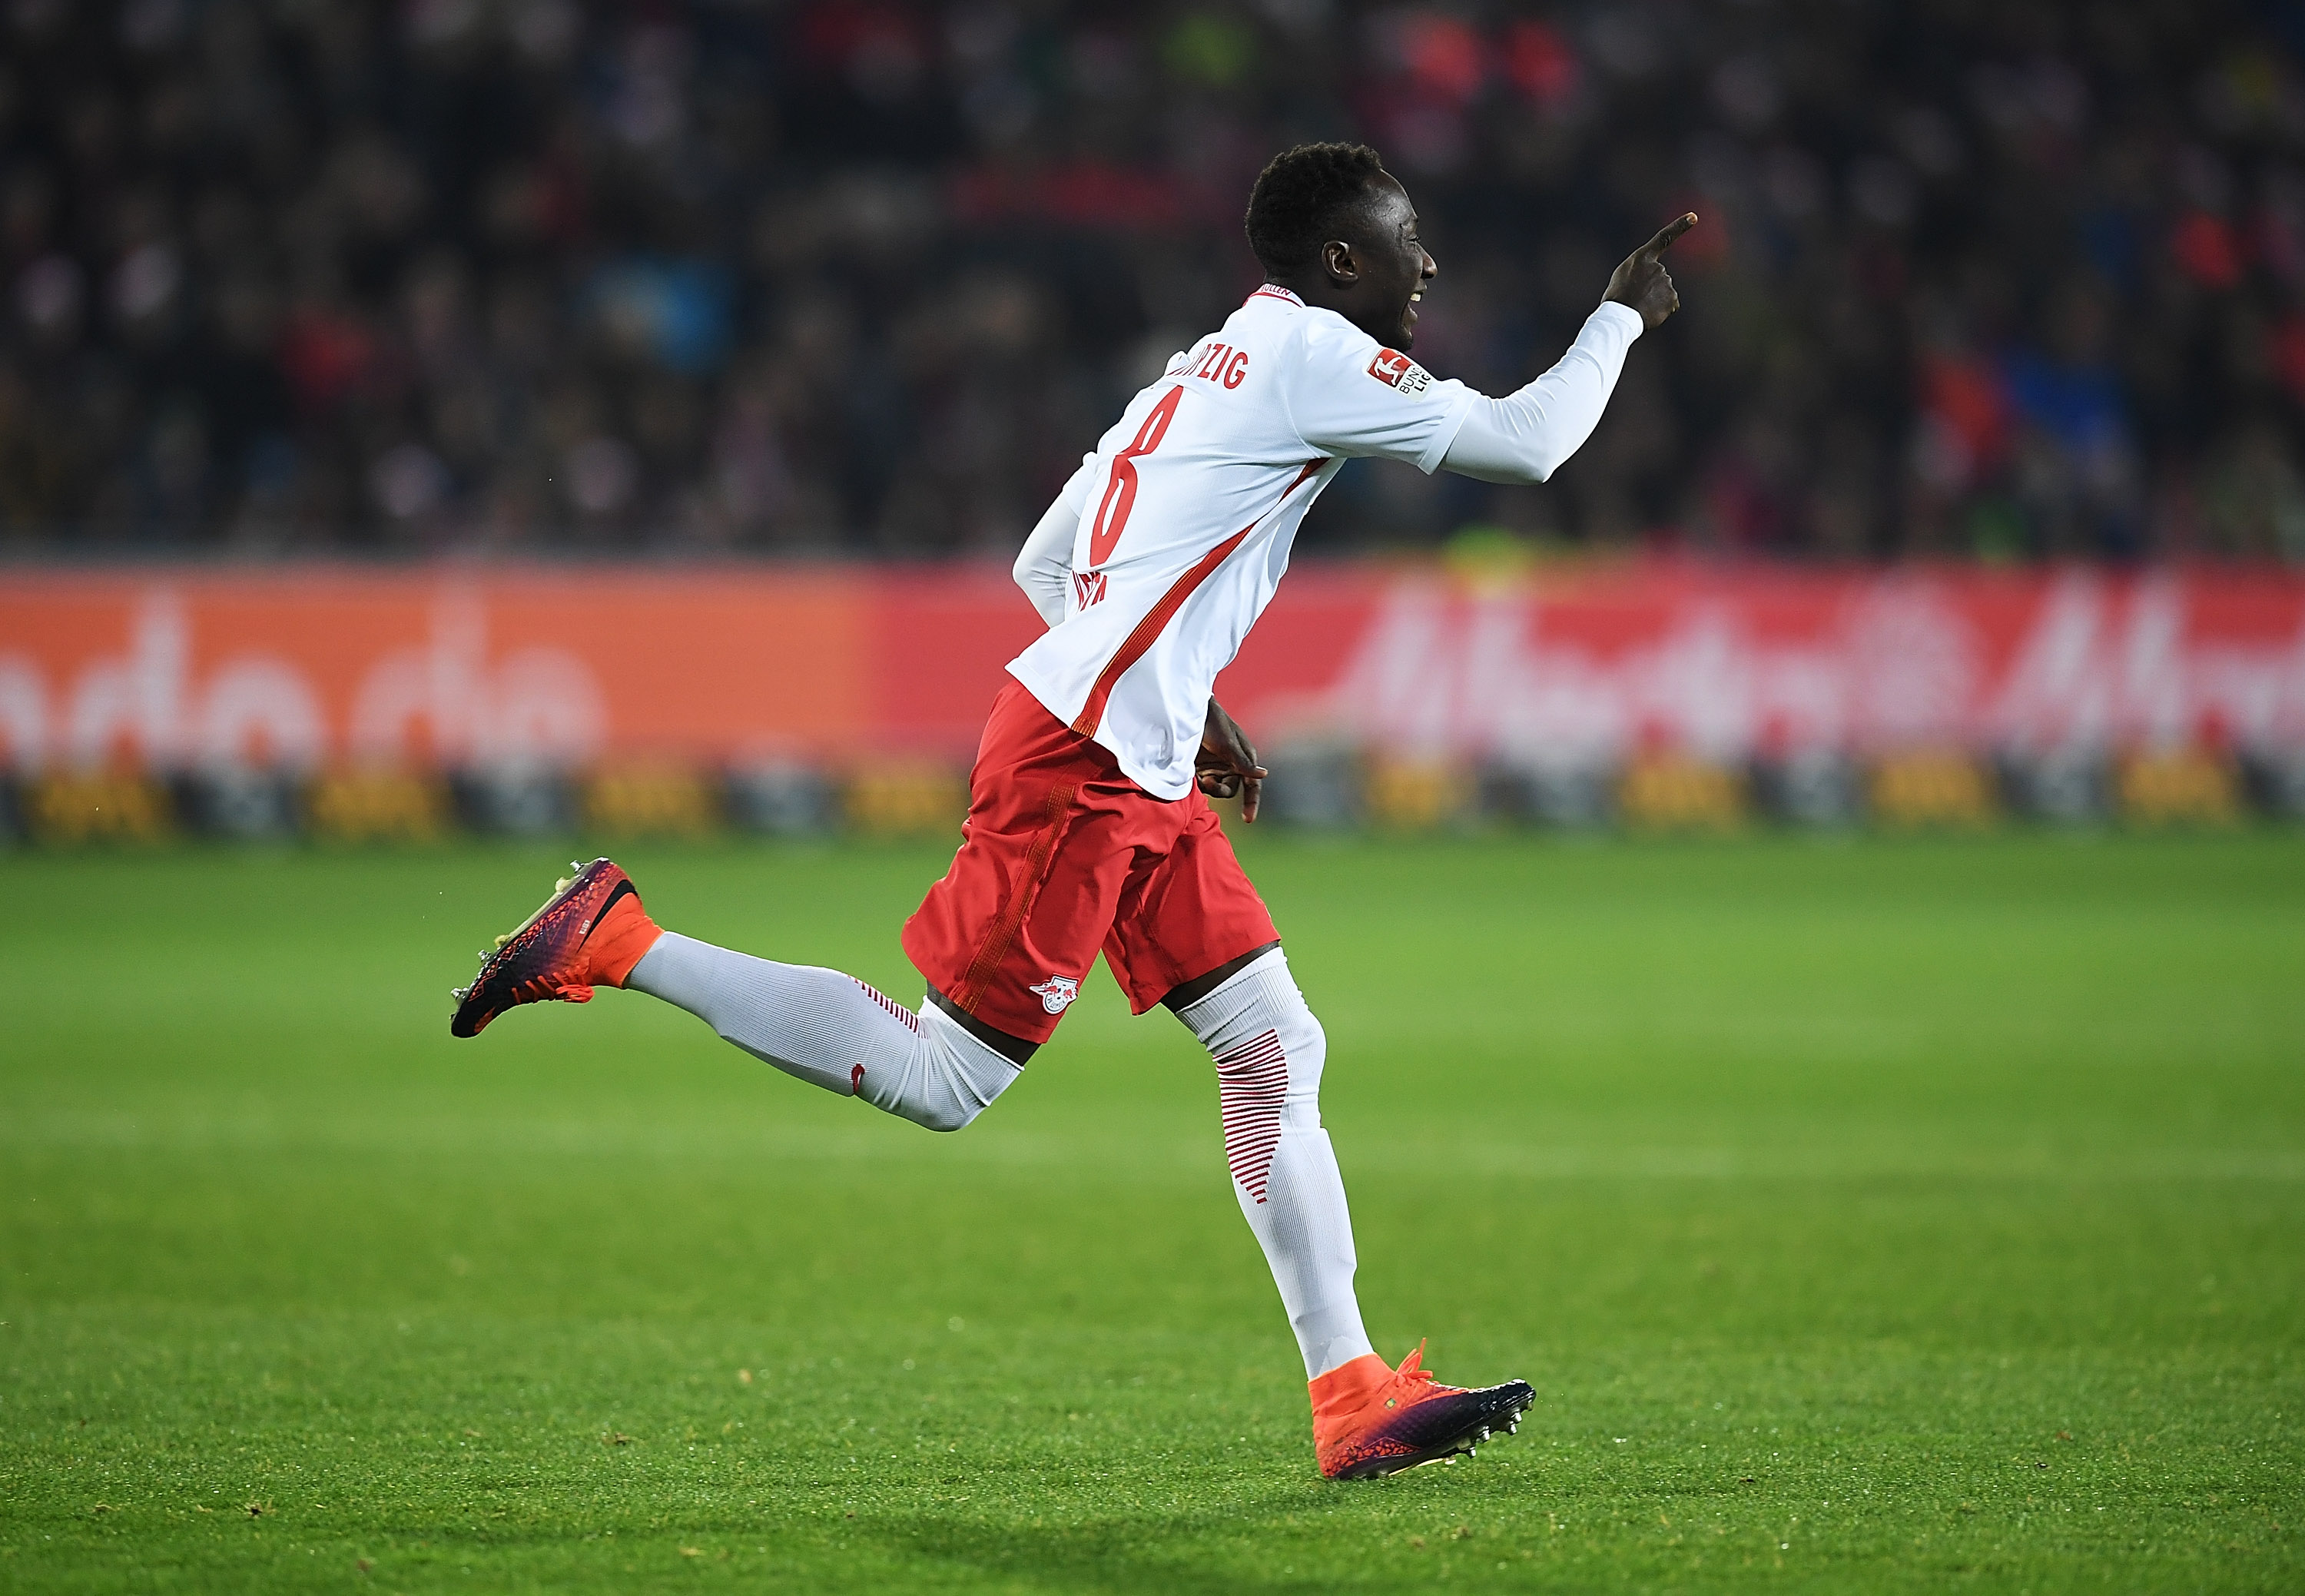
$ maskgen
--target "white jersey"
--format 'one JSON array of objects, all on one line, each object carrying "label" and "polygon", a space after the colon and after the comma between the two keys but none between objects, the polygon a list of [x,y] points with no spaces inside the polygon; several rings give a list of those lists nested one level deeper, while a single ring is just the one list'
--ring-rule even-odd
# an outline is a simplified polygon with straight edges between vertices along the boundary
[{"label": "white jersey", "polygon": [[1128,778],[1156,797],[1174,800],[1188,794],[1214,682],[1276,591],[1305,513],[1348,457],[1380,456],[1435,471],[1481,396],[1456,380],[1440,380],[1328,310],[1309,307],[1291,291],[1270,283],[1253,293],[1220,330],[1170,361],[1162,377],[1140,392],[1067,484],[1056,507],[1073,516],[1069,590],[1049,630],[1008,666],[1011,674],[1059,720],[1108,749]]}]

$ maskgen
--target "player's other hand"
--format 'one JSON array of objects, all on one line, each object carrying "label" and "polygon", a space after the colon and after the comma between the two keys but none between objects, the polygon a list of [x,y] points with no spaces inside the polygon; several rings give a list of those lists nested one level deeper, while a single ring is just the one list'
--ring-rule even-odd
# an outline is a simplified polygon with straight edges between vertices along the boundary
[{"label": "player's other hand", "polygon": [[1680,307],[1677,291],[1661,260],[1665,251],[1699,219],[1694,213],[1685,213],[1664,227],[1617,267],[1610,280],[1604,299],[1633,308],[1643,319],[1646,328],[1653,330]]},{"label": "player's other hand", "polygon": [[1259,809],[1262,783],[1270,772],[1258,763],[1255,748],[1238,724],[1212,697],[1201,747],[1195,759],[1196,783],[1202,794],[1212,798],[1241,798],[1243,821],[1254,823]]}]

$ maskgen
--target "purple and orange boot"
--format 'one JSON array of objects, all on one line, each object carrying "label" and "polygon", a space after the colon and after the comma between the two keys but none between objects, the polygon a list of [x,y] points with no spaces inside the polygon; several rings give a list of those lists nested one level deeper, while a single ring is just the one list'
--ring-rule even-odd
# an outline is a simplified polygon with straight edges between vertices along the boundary
[{"label": "purple and orange boot", "polygon": [[1310,1382],[1318,1466],[1324,1478],[1340,1481],[1374,1478],[1458,1455],[1469,1455],[1494,1430],[1513,1431],[1535,1396],[1530,1385],[1516,1378],[1491,1387],[1467,1389],[1442,1385],[1421,1367],[1422,1344],[1395,1370],[1373,1353],[1362,1355]]},{"label": "purple and orange boot", "polygon": [[606,858],[572,867],[576,874],[557,883],[551,897],[514,932],[498,938],[495,951],[486,955],[472,985],[454,990],[459,1004],[450,1023],[453,1037],[472,1037],[509,1008],[538,1001],[588,1002],[597,986],[620,986],[662,933],[644,910],[635,887],[623,870]]}]

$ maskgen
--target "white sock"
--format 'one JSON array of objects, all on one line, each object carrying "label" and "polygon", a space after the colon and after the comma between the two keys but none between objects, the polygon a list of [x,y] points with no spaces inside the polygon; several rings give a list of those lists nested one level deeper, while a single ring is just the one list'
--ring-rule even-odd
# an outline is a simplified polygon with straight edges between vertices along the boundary
[{"label": "white sock", "polygon": [[625,985],[671,1003],[705,1020],[725,1039],[792,1075],[839,1095],[860,1097],[873,1105],[932,1130],[955,1131],[966,1125],[1018,1076],[1019,1067],[971,1035],[932,1004],[915,1014],[855,977],[825,968],[787,966],[667,932],[631,971]]},{"label": "white sock", "polygon": [[1218,1071],[1227,1156],[1242,1210],[1264,1251],[1304,1356],[1308,1380],[1373,1350],[1362,1324],[1352,1282],[1357,1264],[1345,1191],[1328,1135],[1318,1119],[1318,1089],[1325,1057],[1325,1035],[1294,983],[1283,952],[1277,947],[1178,1014],[1212,1054]]}]

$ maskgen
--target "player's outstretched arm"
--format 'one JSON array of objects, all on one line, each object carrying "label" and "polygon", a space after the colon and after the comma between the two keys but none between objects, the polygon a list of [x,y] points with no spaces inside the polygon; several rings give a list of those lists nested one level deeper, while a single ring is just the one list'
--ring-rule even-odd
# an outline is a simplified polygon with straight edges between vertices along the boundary
[{"label": "player's outstretched arm", "polygon": [[1064,616],[1074,547],[1086,485],[1086,459],[1057,497],[1025,541],[1012,568],[1012,576],[1046,624],[1053,627]]},{"label": "player's outstretched arm", "polygon": [[1442,461],[1442,468],[1486,482],[1514,484],[1544,482],[1591,436],[1615,384],[1630,343],[1643,331],[1658,326],[1680,307],[1678,294],[1661,260],[1664,252],[1698,219],[1684,213],[1616,268],[1602,304],[1587,320],[1572,346],[1555,366],[1522,389],[1502,398],[1477,397]]}]

